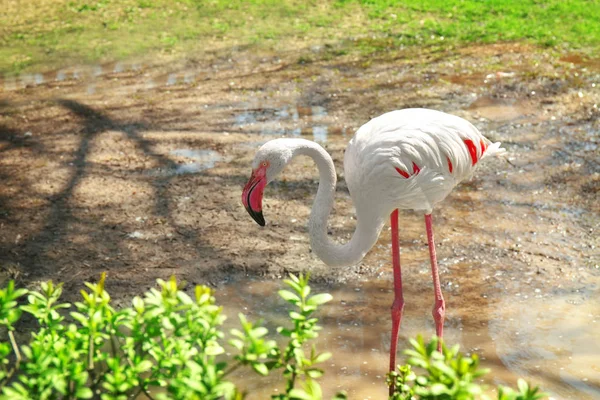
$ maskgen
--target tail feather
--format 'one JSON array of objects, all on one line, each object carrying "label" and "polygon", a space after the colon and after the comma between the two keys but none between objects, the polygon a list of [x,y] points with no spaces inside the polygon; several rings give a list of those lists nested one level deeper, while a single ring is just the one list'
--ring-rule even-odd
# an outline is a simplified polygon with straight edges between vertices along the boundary
[{"label": "tail feather", "polygon": [[481,158],[482,159],[493,156],[498,156],[502,155],[506,153],[506,149],[500,147],[502,143],[498,142],[496,142],[489,145]]}]

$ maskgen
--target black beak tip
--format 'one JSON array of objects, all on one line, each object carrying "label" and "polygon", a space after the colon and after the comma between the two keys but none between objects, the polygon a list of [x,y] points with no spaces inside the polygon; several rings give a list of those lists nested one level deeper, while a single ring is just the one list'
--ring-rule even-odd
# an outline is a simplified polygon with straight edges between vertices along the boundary
[{"label": "black beak tip", "polygon": [[265,226],[265,219],[264,219],[262,211],[254,211],[252,208],[248,207],[246,208],[251,217],[261,226]]}]

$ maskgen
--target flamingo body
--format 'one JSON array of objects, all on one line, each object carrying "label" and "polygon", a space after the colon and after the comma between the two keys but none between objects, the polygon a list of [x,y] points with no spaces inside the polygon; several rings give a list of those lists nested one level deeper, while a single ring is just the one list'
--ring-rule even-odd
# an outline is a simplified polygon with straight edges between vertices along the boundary
[{"label": "flamingo body", "polygon": [[[440,340],[437,350],[441,350],[445,312],[445,303],[441,290],[435,248],[431,214],[434,207],[445,198],[458,183],[470,177],[481,160],[504,152],[499,143],[491,143],[469,122],[459,117],[429,109],[405,109],[390,112],[373,119],[361,127],[347,146],[344,159],[345,178],[356,209],[356,229],[350,241],[344,244],[335,243],[328,237],[327,220],[332,209],[336,187],[336,172],[330,155],[318,144],[302,139],[281,138],[268,141],[258,151],[253,162],[252,174],[242,193],[242,202],[255,221],[263,226],[262,203],[264,187],[296,156],[305,155],[313,158],[319,170],[319,185],[308,224],[312,249],[322,261],[331,266],[348,266],[358,263],[376,242],[388,216],[391,222],[394,289],[394,299],[391,310],[392,330],[390,349],[390,372],[394,369],[398,333],[404,306],[400,260],[398,224],[398,208],[424,211],[434,290],[434,305],[432,313]],[[390,396],[395,388],[390,387]]]}]

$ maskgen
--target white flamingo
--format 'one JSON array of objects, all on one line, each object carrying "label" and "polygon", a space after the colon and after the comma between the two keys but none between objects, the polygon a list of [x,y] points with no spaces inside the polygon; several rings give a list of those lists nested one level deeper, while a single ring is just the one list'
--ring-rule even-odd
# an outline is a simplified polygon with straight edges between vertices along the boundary
[{"label": "white flamingo", "polygon": [[308,224],[312,249],[326,265],[339,267],[354,265],[360,261],[376,242],[389,214],[391,219],[393,272],[395,298],[391,309],[392,319],[392,330],[389,371],[394,370],[398,333],[404,305],[401,276],[398,233],[398,209],[410,209],[424,212],[435,295],[433,315],[441,347],[445,311],[445,304],[440,285],[433,234],[431,213],[435,205],[443,200],[457,184],[471,176],[480,160],[504,152],[499,143],[491,143],[469,122],[459,117],[428,109],[405,109],[387,113],[373,119],[361,127],[349,143],[344,156],[344,168],[347,185],[356,210],[356,229],[350,241],[343,245],[330,241],[327,232],[327,221],[333,205],[336,182],[335,167],[329,154],[319,144],[303,139],[282,138],[268,141],[258,151],[253,161],[251,178],[243,190],[242,201],[246,209],[260,226],[266,225],[262,213],[263,190],[295,156],[306,155],[314,159],[319,171],[320,181]]}]

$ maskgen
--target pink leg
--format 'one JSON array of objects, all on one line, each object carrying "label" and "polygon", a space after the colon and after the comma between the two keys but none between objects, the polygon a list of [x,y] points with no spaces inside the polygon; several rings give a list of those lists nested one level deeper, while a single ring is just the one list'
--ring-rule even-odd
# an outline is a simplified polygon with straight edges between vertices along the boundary
[{"label": "pink leg", "polygon": [[[391,215],[391,227],[392,239],[391,239],[393,266],[394,284],[394,301],[391,308],[392,324],[392,329],[390,353],[390,363],[389,368],[390,372],[394,371],[396,367],[396,355],[398,334],[403,312],[404,304],[402,289],[402,281],[401,274],[398,229],[398,211],[396,208]],[[390,389],[390,396],[392,395],[394,388],[393,385]]]},{"label": "pink leg", "polygon": [[445,315],[445,302],[441,290],[436,254],[432,224],[432,218],[431,214],[427,214],[425,217],[426,228],[427,234],[431,265],[435,297],[435,302],[432,314],[434,318],[436,326],[436,334],[439,338],[438,347],[438,351],[441,351],[442,340],[443,336],[443,327]]}]

